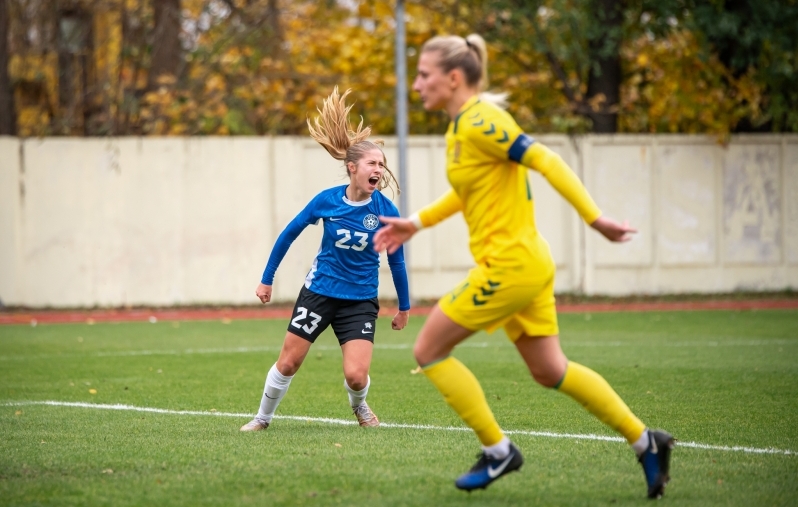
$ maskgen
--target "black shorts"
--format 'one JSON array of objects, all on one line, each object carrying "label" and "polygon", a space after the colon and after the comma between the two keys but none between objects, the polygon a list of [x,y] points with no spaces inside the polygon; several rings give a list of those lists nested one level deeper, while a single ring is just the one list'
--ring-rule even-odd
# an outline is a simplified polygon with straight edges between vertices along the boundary
[{"label": "black shorts", "polygon": [[348,300],[325,296],[312,292],[303,286],[297,299],[287,330],[292,333],[313,343],[316,338],[331,324],[335,334],[341,346],[349,340],[362,339],[374,342],[375,325],[379,309],[379,303],[377,298],[365,300]]}]

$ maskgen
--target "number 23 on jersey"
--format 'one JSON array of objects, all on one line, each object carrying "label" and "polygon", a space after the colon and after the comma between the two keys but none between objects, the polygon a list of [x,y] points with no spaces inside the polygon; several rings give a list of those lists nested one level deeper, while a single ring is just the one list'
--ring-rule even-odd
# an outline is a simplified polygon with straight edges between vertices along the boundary
[{"label": "number 23 on jersey", "polygon": [[352,238],[352,232],[347,229],[339,229],[335,232],[339,236],[343,236],[335,244],[336,248],[348,249],[352,249],[356,251],[363,251],[368,245],[368,234],[363,232],[355,231],[354,233],[355,241],[354,245],[349,243]]}]

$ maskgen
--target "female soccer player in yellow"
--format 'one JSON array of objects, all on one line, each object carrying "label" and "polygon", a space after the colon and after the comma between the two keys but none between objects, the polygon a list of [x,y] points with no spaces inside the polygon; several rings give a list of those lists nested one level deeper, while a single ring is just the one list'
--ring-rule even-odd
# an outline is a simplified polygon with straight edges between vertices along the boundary
[{"label": "female soccer player in yellow", "polygon": [[386,225],[375,236],[375,249],[393,252],[423,227],[430,227],[457,212],[462,212],[469,229],[471,251],[476,262],[466,279],[438,301],[419,334],[413,351],[417,362],[448,403],[475,432],[484,447],[481,459],[455,482],[458,488],[468,490],[487,487],[494,480],[522,466],[522,454],[503,434],[488,405],[479,382],[467,367],[450,355],[455,346],[478,330],[492,331],[502,325],[537,382],[571,396],[602,421],[623,435],[635,450],[645,474],[650,498],[660,497],[669,478],[669,456],[675,440],[666,432],[648,430],[600,375],[582,365],[567,360],[560,346],[553,290],[555,266],[547,243],[537,230],[527,168],[537,170],[573,206],[587,223],[611,241],[627,241],[635,230],[603,215],[578,178],[559,156],[523,132],[510,115],[497,104],[504,97],[482,92],[487,87],[487,53],[483,37],[473,34],[464,39],[457,36],[437,36],[423,45],[414,86],[427,110],[445,110],[451,119],[447,132],[447,177],[453,189],[409,218],[380,217]]}]

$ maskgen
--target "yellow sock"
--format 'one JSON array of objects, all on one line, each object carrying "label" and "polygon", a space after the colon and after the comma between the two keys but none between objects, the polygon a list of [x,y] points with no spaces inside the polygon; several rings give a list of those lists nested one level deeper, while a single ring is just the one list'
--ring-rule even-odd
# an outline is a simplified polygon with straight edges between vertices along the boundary
[{"label": "yellow sock", "polygon": [[603,377],[592,370],[577,363],[569,362],[564,376],[559,385],[554,388],[567,394],[580,403],[590,412],[603,422],[623,435],[630,444],[638,440],[645,430],[645,425],[636,417]]},{"label": "yellow sock", "polygon": [[455,358],[450,356],[443,360],[423,368],[424,373],[440,392],[448,403],[468,426],[474,429],[483,446],[491,446],[501,442],[503,434],[488,405],[483,391],[476,378],[470,370]]}]

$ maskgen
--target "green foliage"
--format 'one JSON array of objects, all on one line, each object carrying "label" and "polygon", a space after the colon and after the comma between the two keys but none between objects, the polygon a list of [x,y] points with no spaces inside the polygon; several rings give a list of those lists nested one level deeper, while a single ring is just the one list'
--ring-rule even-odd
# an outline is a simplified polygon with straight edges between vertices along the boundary
[{"label": "green foliage", "polygon": [[724,136],[730,133],[742,118],[761,119],[762,89],[750,72],[735,78],[713,55],[706,58],[702,54],[700,45],[688,30],[673,31],[666,39],[651,41],[644,35],[623,48],[622,53],[626,65],[625,83],[622,89],[620,124],[622,131],[634,132],[713,133]]},{"label": "green foliage", "polygon": [[764,89],[764,105],[765,117],[751,122],[755,126],[766,124],[774,131],[798,131],[798,3],[794,0],[698,0],[693,10],[692,24],[701,35],[712,54],[716,54],[734,77],[751,72]]},{"label": "green foliage", "polygon": [[[23,135],[218,135],[307,134],[305,122],[335,86],[354,89],[354,112],[383,136],[395,130],[394,2],[390,0],[335,2],[256,0],[182,0],[182,64],[153,87],[147,80],[155,40],[152,0],[78,0],[72,3],[90,15],[93,40],[84,52],[85,76],[72,83],[84,92],[67,107],[59,102],[59,50],[51,30],[58,23],[53,9],[38,9],[41,0],[10,0],[12,54],[9,69],[16,86],[18,131]],[[601,97],[586,100],[588,76],[599,58],[620,54],[623,72],[618,109],[621,132],[689,132],[725,135],[738,129],[765,128],[776,131],[798,131],[798,2],[794,0],[648,0],[616,3],[624,8],[621,28],[608,26],[598,0],[431,0],[406,2],[409,81],[411,85],[421,44],[434,35],[481,33],[489,43],[491,88],[511,93],[510,111],[524,129],[539,132],[590,132],[589,114],[602,106]],[[441,134],[449,120],[441,112],[426,113],[412,91],[409,109],[411,134]]]}]

